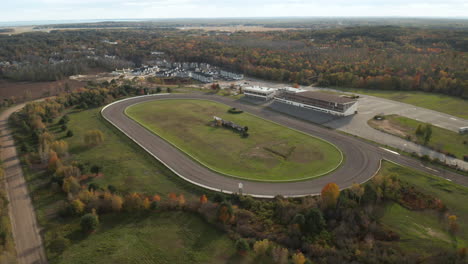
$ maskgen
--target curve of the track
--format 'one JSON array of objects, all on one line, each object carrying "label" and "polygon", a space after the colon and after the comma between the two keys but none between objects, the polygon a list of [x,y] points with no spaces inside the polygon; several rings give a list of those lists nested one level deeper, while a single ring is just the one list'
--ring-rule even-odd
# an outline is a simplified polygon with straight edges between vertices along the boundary
[{"label": "curve of the track", "polygon": [[[348,187],[355,183],[362,183],[371,178],[379,169],[381,160],[384,159],[446,178],[463,185],[468,186],[468,177],[451,172],[425,166],[418,161],[414,159],[394,154],[364,141],[315,125],[311,123],[280,114],[271,110],[254,106],[240,101],[225,97],[199,94],[163,94],[154,96],[139,96],[118,101],[104,107],[101,112],[103,117],[179,176],[192,183],[208,189],[229,193],[234,192],[239,192],[239,183],[243,184],[243,193],[259,197],[272,197],[278,195],[293,197],[318,194],[326,183],[335,182],[342,188]],[[336,170],[325,176],[313,179],[295,182],[275,183],[260,182],[231,178],[214,172],[195,161],[161,138],[149,131],[123,113],[127,107],[142,102],[168,99],[202,99],[214,101],[238,108],[260,117],[326,140],[336,145],[343,153],[345,157],[342,165]]]}]

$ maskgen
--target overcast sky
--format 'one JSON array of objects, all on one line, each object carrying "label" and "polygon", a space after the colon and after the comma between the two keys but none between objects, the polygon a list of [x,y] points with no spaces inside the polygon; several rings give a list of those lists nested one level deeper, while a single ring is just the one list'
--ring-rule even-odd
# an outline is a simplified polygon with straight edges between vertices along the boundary
[{"label": "overcast sky", "polygon": [[211,17],[266,17],[289,16],[397,16],[424,17],[468,17],[468,0],[1,0],[0,21],[62,20],[81,19],[105,19],[144,18],[180,18],[185,17],[189,18],[196,17],[206,18]]}]

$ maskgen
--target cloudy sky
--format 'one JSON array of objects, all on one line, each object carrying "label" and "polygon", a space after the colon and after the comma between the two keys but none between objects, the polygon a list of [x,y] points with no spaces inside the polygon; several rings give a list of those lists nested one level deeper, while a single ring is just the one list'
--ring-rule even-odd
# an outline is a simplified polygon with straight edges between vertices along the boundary
[{"label": "cloudy sky", "polygon": [[468,0],[1,0],[0,21],[62,20],[81,19],[102,19],[145,18],[218,17],[265,17],[288,16],[400,16],[423,17],[468,17]]}]

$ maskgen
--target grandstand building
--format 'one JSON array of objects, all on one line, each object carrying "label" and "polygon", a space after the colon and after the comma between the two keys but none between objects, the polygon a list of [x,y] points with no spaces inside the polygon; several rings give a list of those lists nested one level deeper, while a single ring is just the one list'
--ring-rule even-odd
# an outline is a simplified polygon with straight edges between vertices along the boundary
[{"label": "grandstand building", "polygon": [[265,87],[253,86],[251,87],[247,87],[243,88],[243,92],[245,96],[252,97],[261,98],[266,100],[270,100],[273,99],[276,94],[277,90],[277,89]]},{"label": "grandstand building", "polygon": [[331,94],[309,91],[296,92],[292,92],[285,90],[275,95],[275,101],[296,106],[299,107],[309,109],[326,113],[338,116],[348,116],[356,113],[358,104],[356,100]]}]

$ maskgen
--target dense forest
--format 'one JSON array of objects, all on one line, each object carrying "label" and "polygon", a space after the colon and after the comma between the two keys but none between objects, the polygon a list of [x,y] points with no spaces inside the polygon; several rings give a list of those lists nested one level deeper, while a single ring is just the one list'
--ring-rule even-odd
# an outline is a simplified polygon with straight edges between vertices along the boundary
[{"label": "dense forest", "polygon": [[[282,82],[308,85],[333,86],[391,90],[416,90],[441,93],[468,98],[468,28],[447,29],[389,26],[356,26],[352,27],[312,30],[305,29],[284,31],[227,33],[201,30],[181,31],[172,28],[158,29],[55,31],[48,33],[35,33],[10,36],[0,36],[0,61],[18,62],[16,66],[2,67],[0,73],[3,77],[18,80],[47,80],[56,79],[81,72],[90,67],[116,68],[134,64],[138,65],[156,59],[150,55],[152,51],[164,51],[170,60],[206,62],[252,76]],[[106,55],[117,56],[112,60],[104,59]],[[111,45],[104,40],[115,41],[118,45]]]}]

